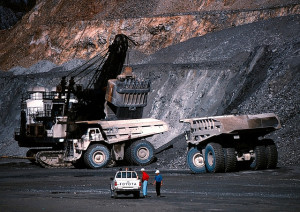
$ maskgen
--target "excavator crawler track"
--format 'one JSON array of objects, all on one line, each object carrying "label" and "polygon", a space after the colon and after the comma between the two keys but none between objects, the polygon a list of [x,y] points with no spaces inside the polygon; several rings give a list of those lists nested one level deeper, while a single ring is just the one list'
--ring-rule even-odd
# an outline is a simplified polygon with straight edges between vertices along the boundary
[{"label": "excavator crawler track", "polygon": [[49,168],[69,168],[74,166],[71,164],[73,163],[64,161],[64,159],[65,151],[41,151],[36,154],[36,160],[42,167]]}]

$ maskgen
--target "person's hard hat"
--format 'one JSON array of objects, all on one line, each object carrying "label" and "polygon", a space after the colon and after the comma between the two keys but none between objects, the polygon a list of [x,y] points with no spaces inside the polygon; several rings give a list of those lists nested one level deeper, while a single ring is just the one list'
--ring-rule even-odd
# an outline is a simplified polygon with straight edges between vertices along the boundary
[{"label": "person's hard hat", "polygon": [[158,170],[155,171],[156,175],[157,174],[161,172]]},{"label": "person's hard hat", "polygon": [[141,171],[145,171],[144,167],[143,169],[142,167]]}]

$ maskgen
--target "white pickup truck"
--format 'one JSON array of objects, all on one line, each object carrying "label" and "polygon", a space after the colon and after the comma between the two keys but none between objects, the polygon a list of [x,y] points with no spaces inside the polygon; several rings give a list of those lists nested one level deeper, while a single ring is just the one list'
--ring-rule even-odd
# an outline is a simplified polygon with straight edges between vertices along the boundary
[{"label": "white pickup truck", "polygon": [[134,171],[128,170],[124,170],[126,171],[119,171],[116,173],[114,178],[111,178],[111,181],[112,180],[110,189],[111,191],[111,197],[113,198],[117,198],[119,194],[129,195],[132,194],[135,198],[139,198],[140,196],[141,184],[141,180],[139,180],[137,173]]}]

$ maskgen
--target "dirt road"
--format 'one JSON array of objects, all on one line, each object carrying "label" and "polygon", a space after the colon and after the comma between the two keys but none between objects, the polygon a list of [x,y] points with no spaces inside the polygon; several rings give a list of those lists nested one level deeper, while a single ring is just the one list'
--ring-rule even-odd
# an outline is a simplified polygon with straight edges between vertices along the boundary
[{"label": "dirt road", "polygon": [[[118,199],[111,198],[109,189],[110,179],[118,168],[109,168],[101,170],[77,169],[44,169],[22,161],[17,163],[0,163],[0,212],[11,211],[89,211],[173,211],[243,211],[300,211],[300,167],[281,167],[275,170],[253,171],[243,171],[231,173],[209,174],[203,174],[199,175],[191,174],[189,170],[160,170],[165,180],[162,189],[162,197],[156,197],[154,187],[149,185],[149,198],[141,199],[134,199],[130,196],[122,196]],[[154,170],[149,170],[151,181],[154,177]],[[132,167],[139,172],[139,167]]]}]

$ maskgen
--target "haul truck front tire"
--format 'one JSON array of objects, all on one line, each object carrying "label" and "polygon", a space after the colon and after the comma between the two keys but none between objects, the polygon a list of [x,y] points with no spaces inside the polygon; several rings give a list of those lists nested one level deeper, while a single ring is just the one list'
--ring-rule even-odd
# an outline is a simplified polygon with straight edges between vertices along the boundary
[{"label": "haul truck front tire", "polygon": [[205,173],[206,171],[206,169],[203,155],[201,153],[197,148],[192,148],[188,151],[187,156],[187,162],[190,169],[195,173]]},{"label": "haul truck front tire", "polygon": [[87,150],[84,155],[84,161],[87,167],[94,169],[102,168],[107,166],[107,165],[110,160],[110,153],[107,147],[103,145],[99,144],[93,144],[95,145],[91,145]]}]

